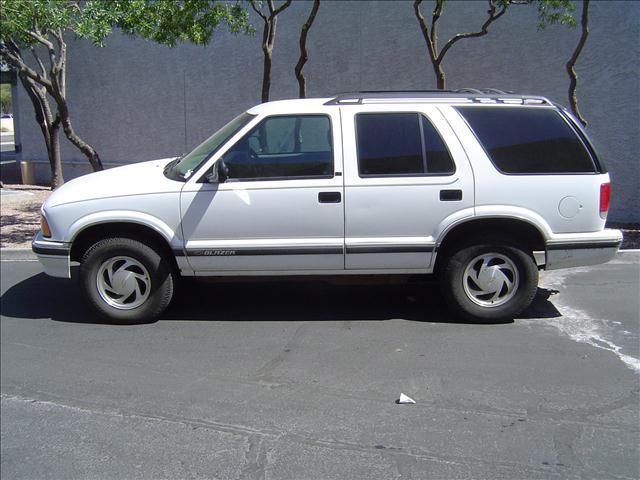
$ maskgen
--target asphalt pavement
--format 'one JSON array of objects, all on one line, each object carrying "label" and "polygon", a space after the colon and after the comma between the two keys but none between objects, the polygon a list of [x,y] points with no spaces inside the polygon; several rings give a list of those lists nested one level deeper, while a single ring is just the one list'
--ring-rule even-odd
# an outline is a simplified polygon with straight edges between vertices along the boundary
[{"label": "asphalt pavement", "polygon": [[[639,381],[640,253],[624,253],[606,265],[544,273],[534,306],[511,323],[475,324],[458,321],[447,310],[433,282],[404,285],[333,285],[320,282],[223,283],[215,284],[185,282],[175,302],[158,323],[120,327],[101,323],[86,309],[74,282],[45,277],[36,261],[3,259],[1,263],[0,376],[1,408],[1,475],[3,479],[148,478],[292,479],[585,478],[637,479],[640,474]],[[401,392],[416,400],[416,405],[395,404]]]}]

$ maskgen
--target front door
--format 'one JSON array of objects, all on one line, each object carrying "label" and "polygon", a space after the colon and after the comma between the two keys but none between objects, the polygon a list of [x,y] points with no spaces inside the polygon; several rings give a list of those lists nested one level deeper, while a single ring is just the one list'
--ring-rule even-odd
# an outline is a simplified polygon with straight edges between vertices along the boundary
[{"label": "front door", "polygon": [[345,142],[345,224],[346,270],[393,270],[405,272],[424,272],[430,270],[438,232],[443,224],[448,224],[453,216],[472,216],[474,201],[473,175],[465,153],[452,130],[436,106],[420,105],[416,108],[400,109],[396,106],[370,105],[341,106],[344,136],[355,140]]},{"label": "front door", "polygon": [[344,223],[342,159],[341,149],[333,146],[341,144],[340,122],[336,108],[300,115],[267,116],[255,123],[242,138],[230,147],[224,147],[218,160],[224,162],[227,178],[221,183],[201,183],[193,181],[186,184],[181,196],[182,229],[185,241],[185,251],[189,262],[196,274],[210,275],[254,272],[267,274],[271,272],[286,271],[308,272],[344,269]]}]

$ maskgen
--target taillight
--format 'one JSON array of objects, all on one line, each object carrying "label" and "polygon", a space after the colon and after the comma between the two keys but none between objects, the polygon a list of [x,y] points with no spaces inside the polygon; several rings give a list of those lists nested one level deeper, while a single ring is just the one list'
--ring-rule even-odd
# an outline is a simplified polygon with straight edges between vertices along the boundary
[{"label": "taillight", "polygon": [[599,212],[602,219],[606,218],[609,209],[611,192],[610,183],[603,183],[600,187],[600,195]]}]

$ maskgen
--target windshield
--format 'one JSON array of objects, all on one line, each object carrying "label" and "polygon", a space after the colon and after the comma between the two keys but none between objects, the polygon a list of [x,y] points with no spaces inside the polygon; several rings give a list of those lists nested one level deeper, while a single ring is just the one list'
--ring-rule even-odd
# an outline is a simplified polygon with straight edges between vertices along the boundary
[{"label": "windshield", "polygon": [[206,160],[212,156],[226,141],[252,120],[255,116],[245,112],[236,117],[212,135],[192,151],[180,159],[171,169],[172,174],[181,178],[188,179],[193,172]]}]

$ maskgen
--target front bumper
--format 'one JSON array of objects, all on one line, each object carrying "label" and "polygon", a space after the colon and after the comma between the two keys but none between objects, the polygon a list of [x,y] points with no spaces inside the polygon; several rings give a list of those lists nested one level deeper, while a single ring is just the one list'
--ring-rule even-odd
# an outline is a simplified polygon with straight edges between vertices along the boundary
[{"label": "front bumper", "polygon": [[558,235],[548,241],[546,247],[546,255],[545,270],[549,270],[605,263],[613,259],[618,251],[623,238],[620,230],[606,229],[600,232],[583,234]]},{"label": "front bumper", "polygon": [[38,232],[32,242],[32,249],[38,258],[43,267],[45,273],[50,276],[61,278],[70,278],[70,266],[71,262],[70,257],[70,244],[62,242],[52,241],[44,238],[41,232]]}]

